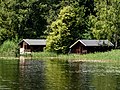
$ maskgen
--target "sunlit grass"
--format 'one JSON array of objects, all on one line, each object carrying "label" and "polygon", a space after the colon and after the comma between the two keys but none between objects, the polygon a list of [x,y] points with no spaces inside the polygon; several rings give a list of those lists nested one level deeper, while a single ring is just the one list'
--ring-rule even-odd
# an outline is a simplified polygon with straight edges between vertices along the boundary
[{"label": "sunlit grass", "polygon": [[103,52],[99,52],[87,54],[79,55],[81,54],[59,54],[47,52],[38,52],[32,53],[32,57],[37,59],[38,57],[38,59],[41,58],[47,59],[54,58],[62,59],[71,60],[120,60],[120,50],[111,50],[113,51]]},{"label": "sunlit grass", "polygon": [[[32,52],[31,55],[24,55],[27,57],[31,57],[32,55],[32,59],[42,59],[40,58],[45,59],[59,59],[64,60],[62,59],[67,60],[109,60],[120,61],[120,51],[119,49],[117,50],[113,50],[106,52],[100,52],[85,54],[82,55],[78,54],[58,54],[51,52]],[[15,57],[16,49],[18,46],[17,47],[16,43],[13,42],[8,40],[9,41],[4,42],[4,44],[0,46],[0,57],[9,57],[7,58],[11,57]]]},{"label": "sunlit grass", "polygon": [[120,50],[111,50],[113,51],[104,52],[100,53],[102,52],[93,53],[95,54],[90,54],[82,55],[81,57],[85,59],[99,60],[120,60]]}]

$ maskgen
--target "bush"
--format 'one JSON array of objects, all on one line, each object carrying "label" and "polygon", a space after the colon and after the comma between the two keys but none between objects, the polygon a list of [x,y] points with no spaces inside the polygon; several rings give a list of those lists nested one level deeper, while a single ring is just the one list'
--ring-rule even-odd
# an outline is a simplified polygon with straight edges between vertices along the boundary
[{"label": "bush", "polygon": [[0,56],[3,56],[1,57],[6,56],[16,56],[18,49],[17,50],[18,47],[17,43],[16,43],[13,41],[8,40],[4,42],[0,47]]}]

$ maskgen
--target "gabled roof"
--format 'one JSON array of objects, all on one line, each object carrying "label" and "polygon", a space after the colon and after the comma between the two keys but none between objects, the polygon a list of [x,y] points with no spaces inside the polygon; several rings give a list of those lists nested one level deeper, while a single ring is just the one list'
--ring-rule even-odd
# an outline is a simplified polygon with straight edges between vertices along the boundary
[{"label": "gabled roof", "polygon": [[68,48],[71,48],[76,44],[79,42],[81,43],[85,46],[115,46],[108,40],[78,40]]},{"label": "gabled roof", "polygon": [[30,45],[46,45],[46,40],[44,39],[23,39],[19,44],[23,42],[23,41]]}]

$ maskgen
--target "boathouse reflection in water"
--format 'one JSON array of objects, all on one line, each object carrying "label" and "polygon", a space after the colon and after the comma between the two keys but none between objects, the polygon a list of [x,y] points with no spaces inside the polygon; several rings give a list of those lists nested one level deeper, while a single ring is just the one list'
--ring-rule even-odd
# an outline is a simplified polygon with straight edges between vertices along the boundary
[{"label": "boathouse reflection in water", "polygon": [[0,63],[0,89],[5,90],[3,89],[20,90],[63,90],[119,90],[120,86],[120,67],[119,63],[110,62],[106,63],[88,62],[75,62],[71,61],[55,60],[23,60],[25,59],[17,60],[2,60],[1,58]]}]

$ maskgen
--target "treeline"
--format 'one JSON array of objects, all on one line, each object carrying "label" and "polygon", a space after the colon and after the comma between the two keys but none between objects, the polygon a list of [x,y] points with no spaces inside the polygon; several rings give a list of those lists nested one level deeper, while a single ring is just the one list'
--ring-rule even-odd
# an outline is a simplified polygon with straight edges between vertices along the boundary
[{"label": "treeline", "polygon": [[68,47],[75,41],[79,39],[108,39],[114,43],[116,48],[117,47],[118,47],[120,43],[120,0],[0,0],[0,44],[3,44],[3,42],[9,39],[10,40],[14,39],[16,36],[18,39],[27,38],[47,38],[47,43],[46,50],[49,51],[64,53],[68,52]]}]

